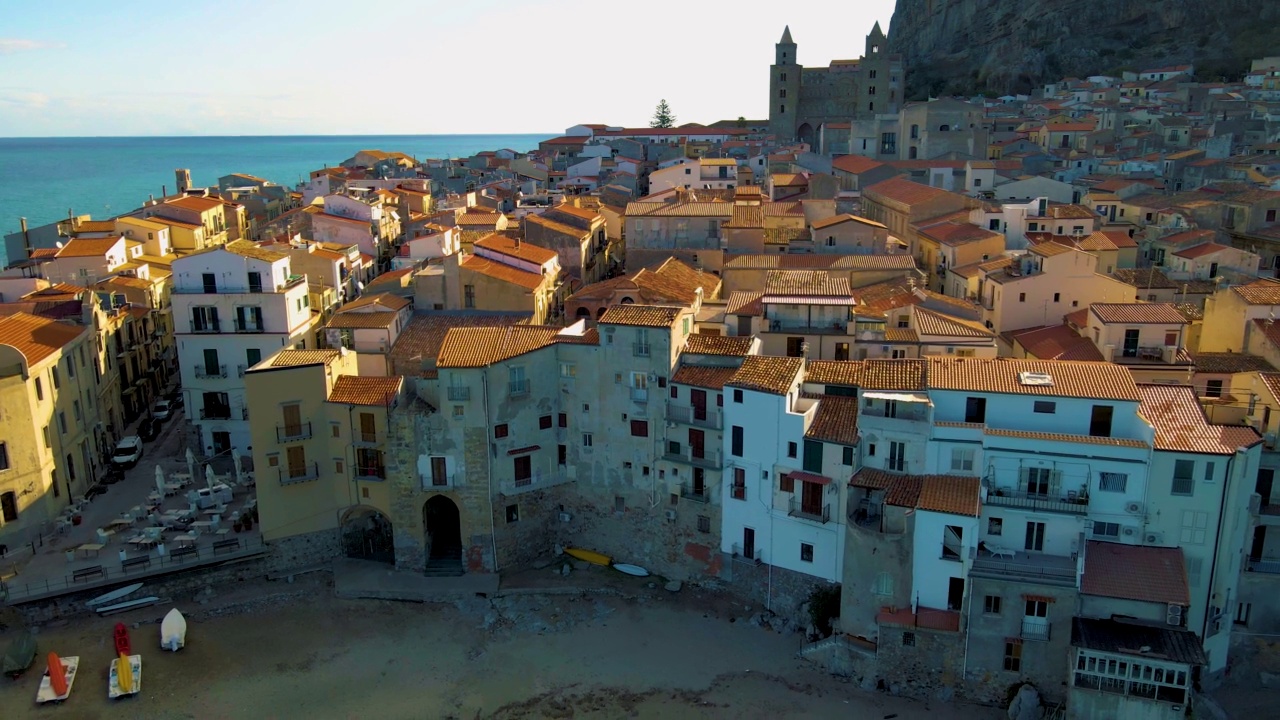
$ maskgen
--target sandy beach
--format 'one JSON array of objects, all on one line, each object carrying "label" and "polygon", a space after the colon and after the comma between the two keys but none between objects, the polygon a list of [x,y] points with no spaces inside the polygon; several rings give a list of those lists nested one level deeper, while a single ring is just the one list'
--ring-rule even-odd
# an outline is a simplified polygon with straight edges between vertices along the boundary
[{"label": "sandy beach", "polygon": [[[944,716],[963,720],[1001,717],[996,709],[950,704],[936,707],[866,691],[819,671],[795,656],[801,637],[777,633],[746,622],[753,610],[716,594],[687,589],[674,595],[636,580],[619,594],[557,595],[527,594],[461,600],[452,604],[418,604],[334,599],[326,573],[315,573],[295,582],[248,583],[198,604],[178,603],[190,619],[187,648],[175,654],[159,650],[159,621],[171,604],[107,618],[86,618],[39,630],[39,664],[17,681],[0,680],[0,702],[5,718],[47,717],[102,718],[703,718],[807,718],[838,717],[920,719]],[[106,698],[106,672],[112,655],[111,628],[120,620],[132,627],[133,648],[144,656],[142,691],[136,698],[110,702]],[[45,653],[80,654],[81,670],[71,698],[59,708],[41,708],[33,704]],[[7,610],[0,644],[14,636],[17,617]],[[586,585],[591,578],[584,572],[574,579]]]}]

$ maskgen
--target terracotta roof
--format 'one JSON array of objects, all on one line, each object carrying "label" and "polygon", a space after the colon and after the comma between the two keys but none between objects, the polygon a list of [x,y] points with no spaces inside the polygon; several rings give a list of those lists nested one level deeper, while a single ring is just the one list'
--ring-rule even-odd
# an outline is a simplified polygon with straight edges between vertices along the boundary
[{"label": "terracotta roof", "polygon": [[1137,247],[1137,243],[1124,231],[1096,231],[1077,241],[1077,246],[1084,250],[1113,250]]},{"label": "terracotta roof", "polygon": [[1188,259],[1194,259],[1225,250],[1231,250],[1231,247],[1212,242],[1202,244],[1190,247],[1173,253],[1175,256]]},{"label": "terracotta roof", "polygon": [[759,316],[763,314],[763,306],[761,301],[764,293],[756,291],[736,291],[731,293],[726,306],[725,315],[738,315]]},{"label": "terracotta roof", "polygon": [[388,311],[376,311],[374,312],[339,312],[332,317],[326,325],[327,328],[338,329],[381,329],[391,327],[399,313]]},{"label": "terracotta roof", "polygon": [[1118,269],[1110,276],[1135,288],[1152,289],[1176,289],[1182,286],[1172,281],[1159,270],[1155,268],[1128,268],[1124,269]]},{"label": "terracotta roof", "polygon": [[803,359],[794,357],[780,357],[752,355],[745,358],[743,364],[726,384],[756,391],[784,395],[790,390],[795,379],[803,367]]},{"label": "terracotta roof", "polygon": [[272,359],[270,367],[292,367],[317,364],[329,364],[341,354],[336,350],[283,350]]},{"label": "terracotta roof", "polygon": [[862,362],[859,387],[868,390],[884,390],[917,391],[926,389],[926,380],[929,369],[928,360],[902,358],[900,359],[869,359]]},{"label": "terracotta roof", "polygon": [[172,226],[194,230],[200,229],[204,226],[196,223],[191,223],[155,214],[148,216],[148,220],[161,223],[167,226]]},{"label": "terracotta roof", "polygon": [[[1108,363],[1014,359],[1010,358],[952,358],[930,357],[928,361],[928,386],[933,389],[1085,398],[1130,401],[1139,401],[1139,395],[1131,373],[1125,367]],[[1020,373],[1049,374],[1052,384],[1024,384],[1020,379]]]},{"label": "terracotta roof", "polygon": [[1244,353],[1220,352],[1204,352],[1194,354],[1192,359],[1196,367],[1196,373],[1236,373],[1257,371],[1262,372],[1272,372],[1276,370],[1265,358],[1255,355]]},{"label": "terracotta roof", "polygon": [[611,324],[663,328],[670,328],[681,314],[682,308],[658,306],[629,304],[612,306],[598,319],[598,324]]},{"label": "terracotta roof", "polygon": [[482,367],[525,354],[552,344],[555,340],[559,329],[550,327],[513,325],[508,327],[465,327],[449,329],[440,348],[437,364],[440,368],[467,368]]},{"label": "terracotta roof", "polygon": [[1042,440],[1048,442],[1061,442],[1100,445],[1119,447],[1148,448],[1149,446],[1143,441],[1125,438],[1118,438],[1060,433],[1013,430],[986,427],[983,431],[985,435],[1000,437],[1005,437],[1034,440]]},{"label": "terracotta roof", "polygon": [[1190,600],[1185,562],[1180,548],[1141,546],[1090,540],[1086,542],[1083,574],[1080,581],[1080,592],[1084,594],[1155,603],[1189,606]]},{"label": "terracotta roof", "polygon": [[1105,323],[1110,323],[1131,325],[1136,324],[1173,324],[1180,325],[1187,324],[1185,317],[1170,303],[1092,303],[1089,308],[1091,313]]},{"label": "terracotta roof", "polygon": [[[1057,325],[1044,327],[1030,328],[1007,333],[1008,338],[1021,344],[1028,355],[1034,359],[1053,360],[1103,361],[1103,357],[1093,342],[1082,336],[1066,325]],[[1085,313],[1087,309],[1079,312]]]},{"label": "terracotta roof", "polygon": [[1003,234],[965,222],[948,221],[920,227],[916,233],[948,246],[956,246],[984,240],[999,239],[1003,242],[1004,238]]},{"label": "terracotta roof", "polygon": [[1238,447],[1248,447],[1260,442],[1261,438],[1253,428],[1245,425],[1210,425],[1192,387],[1185,385],[1137,385],[1141,401],[1138,412],[1155,430],[1154,447],[1158,450],[1178,452],[1233,455]]},{"label": "terracotta roof", "polygon": [[1280,281],[1262,278],[1246,284],[1235,286],[1231,289],[1249,305],[1280,305]]},{"label": "terracotta roof", "polygon": [[914,343],[919,342],[919,336],[916,330],[911,328],[886,328],[884,331],[884,338],[886,342],[893,343]]},{"label": "terracotta roof", "polygon": [[[1053,241],[1051,236],[1047,239],[1042,238],[1047,234],[1041,233],[1026,233],[1031,244],[1028,248],[1029,252],[1045,257],[1053,257],[1067,253],[1072,252],[1073,248],[1072,246]],[[1032,236],[1043,236],[1039,239]]]},{"label": "terracotta roof", "polygon": [[29,366],[36,365],[61,349],[87,331],[87,327],[69,324],[23,312],[0,317],[0,344],[12,346],[22,354]]},{"label": "terracotta roof", "polygon": [[728,382],[729,382],[737,371],[736,367],[712,367],[688,365],[683,365],[671,377],[670,382],[710,389],[719,390]]},{"label": "terracotta roof", "polygon": [[763,209],[758,205],[750,205],[734,204],[731,219],[721,227],[728,229],[741,229],[763,228],[764,218]]},{"label": "terracotta roof", "polygon": [[397,311],[412,305],[409,299],[388,293],[375,293],[363,295],[343,305],[337,312],[342,313],[355,309],[371,306],[385,308],[390,311]]},{"label": "terracotta roof", "polygon": [[206,197],[190,196],[186,196],[181,198],[169,201],[163,204],[198,212],[204,212],[223,205],[222,200]]},{"label": "terracotta roof", "polygon": [[403,377],[399,376],[384,377],[380,376],[362,376],[340,375],[335,381],[326,401],[335,403],[371,406],[388,406],[399,393],[403,385]]},{"label": "terracotta roof", "polygon": [[672,202],[644,202],[639,201],[628,203],[625,213],[626,217],[696,217],[731,218],[735,204],[721,201],[715,202],[682,201]]},{"label": "terracotta roof", "polygon": [[858,174],[872,170],[879,167],[883,167],[885,164],[863,156],[855,155],[843,155],[832,160],[831,164],[834,169],[849,173]]},{"label": "terracotta roof", "polygon": [[289,253],[264,248],[250,241],[244,240],[237,240],[220,247],[215,247],[210,250],[223,249],[234,254],[267,262],[272,262],[289,258]]},{"label": "terracotta roof", "polygon": [[78,257],[101,257],[122,240],[121,235],[103,238],[74,238],[65,242],[64,246],[56,251],[55,257],[59,258]]},{"label": "terracotta roof", "polygon": [[855,387],[860,385],[863,361],[812,360],[807,364],[805,382],[829,385],[851,386]]},{"label": "terracotta roof", "polygon": [[468,212],[458,215],[455,221],[457,225],[462,226],[469,225],[496,226],[503,215],[496,213],[478,213]]},{"label": "terracotta roof", "polygon": [[981,338],[995,338],[995,333],[977,322],[952,317],[917,306],[912,309],[914,328],[922,335]]},{"label": "terracotta roof", "polygon": [[1101,619],[1073,617],[1071,642],[1072,646],[1115,654],[1169,661],[1195,666],[1209,664],[1199,637],[1193,632],[1173,627],[1153,625],[1140,620],[1128,621],[1118,616],[1114,619]]},{"label": "terracotta roof", "polygon": [[915,270],[914,257],[906,254],[894,255],[856,255],[771,253],[773,254],[746,254],[736,256],[724,263],[725,270],[744,269],[816,269],[839,270]]},{"label": "terracotta roof", "polygon": [[814,229],[820,229],[848,222],[854,222],[880,228],[888,228],[884,224],[862,217],[845,213],[821,220],[813,222],[811,226]]},{"label": "terracotta roof", "polygon": [[520,241],[513,238],[495,233],[487,236],[475,242],[474,246],[512,257],[518,258],[538,265],[542,265],[559,256],[556,252],[530,243]]},{"label": "terracotta roof", "polygon": [[398,374],[416,374],[436,361],[445,337],[450,330],[456,327],[504,327],[521,323],[528,316],[519,314],[473,314],[431,313],[415,315],[403,329],[394,344],[391,354]]},{"label": "terracotta roof", "polygon": [[812,422],[804,437],[849,446],[857,445],[859,439],[857,426],[858,414],[858,398],[834,397],[825,397],[820,400]]},{"label": "terracotta roof", "polygon": [[57,283],[48,287],[33,291],[22,297],[26,300],[43,300],[48,301],[81,299],[86,293],[90,292],[88,288],[62,283]]},{"label": "terracotta roof", "polygon": [[850,486],[885,491],[885,503],[892,506],[915,508],[918,504],[923,484],[923,476],[895,474],[872,468],[862,468],[850,478]]},{"label": "terracotta roof", "polygon": [[851,294],[847,278],[830,276],[826,271],[792,271],[776,270],[766,272],[764,293],[768,302],[768,296],[805,296],[850,298]]},{"label": "terracotta roof", "polygon": [[470,255],[461,263],[459,267],[466,270],[479,273],[489,277],[523,287],[529,290],[537,289],[547,278],[543,274],[525,270],[476,255]]},{"label": "terracotta roof", "polygon": [[749,354],[753,340],[752,336],[733,336],[698,334],[691,334],[686,341],[684,352],[691,354],[744,357]]},{"label": "terracotta roof", "polygon": [[862,197],[870,199],[883,199],[907,205],[924,202],[945,194],[948,191],[917,183],[902,177],[896,177],[864,188]]},{"label": "terracotta roof", "polygon": [[979,516],[981,511],[980,494],[980,478],[944,475],[927,475],[922,477],[922,485],[917,507],[921,510],[968,516]]}]

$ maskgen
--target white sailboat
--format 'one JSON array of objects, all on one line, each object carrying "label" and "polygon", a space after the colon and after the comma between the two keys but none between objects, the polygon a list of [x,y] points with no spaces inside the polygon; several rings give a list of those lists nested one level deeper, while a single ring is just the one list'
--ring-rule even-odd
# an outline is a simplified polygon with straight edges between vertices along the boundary
[{"label": "white sailboat", "polygon": [[172,608],[165,616],[162,621],[160,631],[162,648],[175,652],[184,647],[187,624],[184,617],[178,609]]}]

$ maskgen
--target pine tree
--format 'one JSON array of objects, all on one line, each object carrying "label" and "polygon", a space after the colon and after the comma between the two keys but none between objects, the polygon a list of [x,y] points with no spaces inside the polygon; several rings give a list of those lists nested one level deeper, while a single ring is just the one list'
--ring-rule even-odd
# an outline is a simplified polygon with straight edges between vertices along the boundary
[{"label": "pine tree", "polygon": [[666,100],[662,99],[656,108],[653,118],[650,123],[650,127],[657,128],[669,128],[674,127],[676,119],[669,106]]}]

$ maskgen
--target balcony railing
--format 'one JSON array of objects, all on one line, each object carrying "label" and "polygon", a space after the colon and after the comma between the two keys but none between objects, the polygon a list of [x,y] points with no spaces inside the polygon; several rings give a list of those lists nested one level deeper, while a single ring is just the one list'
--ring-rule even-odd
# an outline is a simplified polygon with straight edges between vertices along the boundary
[{"label": "balcony railing", "polygon": [[231,409],[229,406],[215,405],[206,405],[201,409],[200,414],[201,419],[206,420],[219,420],[217,419],[227,420],[231,419]]},{"label": "balcony railing", "polygon": [[220,321],[216,320],[209,320],[201,321],[189,320],[190,333],[196,334],[217,333],[221,332],[220,327]]},{"label": "balcony railing", "polygon": [[509,381],[509,395],[513,397],[522,396],[527,396],[530,392],[530,382],[528,379]]},{"label": "balcony railing", "polygon": [[1025,639],[1043,641],[1048,641],[1050,637],[1051,624],[1047,622],[1041,622],[1031,621],[1024,619],[1021,624],[1021,638]]},{"label": "balcony railing", "polygon": [[1247,571],[1266,574],[1280,574],[1280,560],[1274,559],[1250,558],[1247,564]]},{"label": "balcony railing", "polygon": [[699,487],[695,486],[690,483],[680,483],[680,494],[681,498],[695,501],[705,503],[709,502],[709,490],[705,484]]},{"label": "balcony railing", "polygon": [[730,497],[736,500],[746,500],[746,486],[734,485],[730,487]]},{"label": "balcony railing", "polygon": [[386,480],[386,468],[382,465],[358,465],[355,469],[355,476],[357,480]]},{"label": "balcony railing", "polygon": [[423,489],[428,489],[446,487],[450,487],[454,485],[454,473],[445,473],[441,474],[429,473],[420,476]]},{"label": "balcony railing", "polygon": [[1088,510],[1087,498],[1052,497],[1044,494],[1024,493],[1002,488],[998,488],[988,492],[986,503],[991,505],[1039,511],[1044,511],[1080,515],[1088,515]]},{"label": "balcony railing", "polygon": [[631,387],[630,392],[630,397],[633,403],[647,403],[649,398],[649,393],[648,388]]},{"label": "balcony railing", "polygon": [[682,463],[710,469],[719,469],[722,465],[721,451],[717,449],[704,449],[700,456],[695,456],[690,447],[684,446],[678,451],[672,451],[669,447],[664,451],[663,458],[668,461]]},{"label": "balcony railing", "polygon": [[722,411],[718,408],[705,408],[702,412],[702,417],[698,417],[695,407],[675,404],[668,402],[666,407],[667,419],[671,421],[689,425],[714,429],[723,429]]},{"label": "balcony railing", "polygon": [[286,442],[304,440],[312,437],[312,425],[309,421],[302,423],[281,425],[277,426],[277,442]]},{"label": "balcony railing", "polygon": [[261,323],[253,323],[237,319],[234,323],[235,332],[240,333],[261,333],[266,331]]},{"label": "balcony railing", "polygon": [[927,406],[925,403],[912,403],[898,402],[891,412],[885,405],[878,402],[868,407],[859,408],[859,414],[866,416],[915,422],[928,420]]},{"label": "balcony railing", "polygon": [[314,462],[297,466],[279,467],[279,481],[281,485],[287,485],[316,480],[319,476],[318,463]]},{"label": "balcony railing", "polygon": [[848,321],[839,321],[835,320],[826,322],[816,321],[811,322],[801,321],[768,320],[768,328],[770,332],[792,332],[804,334],[847,334],[848,328]]},{"label": "balcony railing", "polygon": [[448,386],[448,398],[450,401],[459,402],[469,401],[470,397],[470,390],[469,386]]},{"label": "balcony railing", "polygon": [[221,365],[196,365],[194,368],[194,374],[196,378],[206,379],[223,378],[227,378],[227,366],[223,364]]},{"label": "balcony railing", "polygon": [[830,521],[830,503],[825,503],[820,506],[809,505],[802,502],[802,499],[793,496],[790,501],[788,516],[790,516],[825,524]]},{"label": "balcony railing", "polygon": [[647,343],[633,343],[633,355],[637,357],[650,357],[651,345]]},{"label": "balcony railing", "polygon": [[972,560],[971,574],[983,577],[1013,579],[1022,581],[1073,587],[1077,584],[1077,572],[1076,561],[1071,557],[1009,551],[1002,551],[995,555],[983,551]]}]

